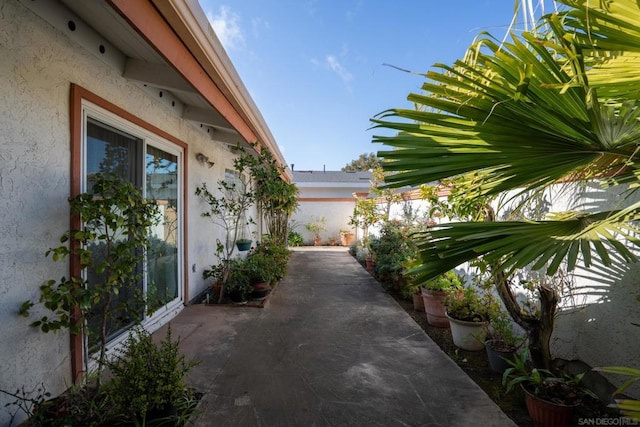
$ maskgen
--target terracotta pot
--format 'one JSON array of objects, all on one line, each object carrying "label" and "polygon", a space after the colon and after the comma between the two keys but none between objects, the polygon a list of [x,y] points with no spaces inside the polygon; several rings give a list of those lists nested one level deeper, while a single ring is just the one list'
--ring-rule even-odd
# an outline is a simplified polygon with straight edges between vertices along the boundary
[{"label": "terracotta pot", "polygon": [[481,351],[484,347],[484,343],[488,322],[472,322],[459,320],[447,315],[451,330],[453,341],[456,346],[464,350],[471,351]]},{"label": "terracotta pot", "polygon": [[350,246],[353,241],[355,238],[354,234],[352,233],[346,233],[341,235],[341,244],[344,246]]},{"label": "terracotta pot", "polygon": [[495,347],[496,341],[490,340],[486,342],[485,341],[485,345],[490,366],[493,372],[502,373],[511,366],[504,360],[514,360],[515,354],[515,350],[503,350]]},{"label": "terracotta pot", "polygon": [[372,272],[374,268],[374,265],[372,257],[370,255],[366,257],[366,267],[367,271]]},{"label": "terracotta pot", "polygon": [[445,291],[434,291],[421,288],[421,292],[428,323],[433,326],[440,327],[449,327],[449,321],[446,316],[445,309],[443,302],[447,294]]},{"label": "terracotta pot", "polygon": [[415,294],[415,293],[412,295],[414,307],[415,312],[416,311],[422,312],[421,311],[425,310],[424,302],[423,298],[421,294]]},{"label": "terracotta pot", "polygon": [[539,427],[563,427],[572,425],[573,417],[577,405],[564,405],[551,402],[542,399],[529,392],[522,384],[521,387],[524,392],[528,413],[532,420],[534,426]]},{"label": "terracotta pot", "polygon": [[322,238],[321,237],[315,238],[314,236],[313,240],[314,246],[320,246],[322,241]]}]

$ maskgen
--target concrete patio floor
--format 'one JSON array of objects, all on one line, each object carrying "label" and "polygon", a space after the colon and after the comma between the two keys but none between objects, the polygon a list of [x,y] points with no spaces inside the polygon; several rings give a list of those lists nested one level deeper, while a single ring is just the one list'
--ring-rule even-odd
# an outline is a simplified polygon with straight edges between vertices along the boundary
[{"label": "concrete patio floor", "polygon": [[194,305],[186,307],[171,323],[173,334],[182,338],[181,346],[187,357],[202,362],[190,373],[189,384],[204,393],[195,422],[197,426],[515,426],[499,408],[423,331],[344,248],[296,248],[290,259],[288,276],[277,286],[266,308]]}]

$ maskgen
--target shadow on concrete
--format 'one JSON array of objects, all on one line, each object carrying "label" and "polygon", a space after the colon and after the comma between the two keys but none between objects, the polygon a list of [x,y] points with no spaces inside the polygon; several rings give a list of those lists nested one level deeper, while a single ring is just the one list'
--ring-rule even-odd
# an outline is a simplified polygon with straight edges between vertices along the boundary
[{"label": "shadow on concrete", "polygon": [[499,408],[415,323],[344,248],[296,249],[290,259],[288,276],[277,286],[267,308],[193,305],[185,308],[171,323],[174,336],[180,336],[182,348],[187,356],[201,362],[190,374],[189,383],[204,393],[195,425],[202,426],[510,426],[515,425]]}]

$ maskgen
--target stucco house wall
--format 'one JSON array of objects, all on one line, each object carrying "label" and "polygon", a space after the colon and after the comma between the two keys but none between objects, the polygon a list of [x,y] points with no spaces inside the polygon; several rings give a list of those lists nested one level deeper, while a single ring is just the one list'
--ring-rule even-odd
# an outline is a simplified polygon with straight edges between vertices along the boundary
[{"label": "stucco house wall", "polygon": [[[70,193],[70,93],[72,84],[78,85],[187,144],[183,165],[187,168],[184,214],[188,216],[188,245],[184,252],[189,264],[184,268],[190,298],[194,297],[207,287],[201,272],[214,263],[215,239],[223,237],[219,228],[200,216],[205,204],[194,195],[195,187],[205,181],[210,188],[215,188],[217,179],[224,179],[225,169],[232,169],[235,155],[225,143],[214,141],[206,130],[181,118],[179,112],[122,76],[120,71],[110,67],[15,0],[0,0],[0,130],[0,265],[0,361],[0,388],[13,391],[24,385],[28,391],[43,383],[47,391],[56,395],[72,384],[70,365],[70,338],[67,330],[46,334],[28,326],[35,317],[45,313],[35,309],[31,320],[18,316],[18,308],[24,300],[38,300],[40,286],[44,281],[68,275],[68,264],[45,258],[46,249],[60,245],[59,237],[69,229],[70,214],[67,199]],[[0,393],[0,426],[9,423],[9,413],[4,409],[9,397]],[[154,330],[180,311],[179,307],[148,328]],[[196,160],[196,153],[204,153],[214,165],[209,167]]]}]

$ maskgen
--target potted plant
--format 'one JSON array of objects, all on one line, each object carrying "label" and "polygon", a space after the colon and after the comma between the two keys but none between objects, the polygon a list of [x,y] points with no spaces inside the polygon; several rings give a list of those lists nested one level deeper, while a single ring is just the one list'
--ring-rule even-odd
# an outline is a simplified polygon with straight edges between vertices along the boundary
[{"label": "potted plant", "polygon": [[198,364],[192,361],[187,362],[184,356],[179,353],[179,340],[172,340],[170,325],[166,337],[157,344],[153,340],[150,334],[143,329],[136,328],[133,334],[128,337],[118,355],[107,363],[113,377],[106,387],[111,400],[129,419],[133,425],[150,425],[153,421],[173,424],[177,421],[179,401],[185,397],[189,392],[185,384],[185,378],[191,368]]},{"label": "potted plant", "polygon": [[248,300],[251,291],[251,287],[249,281],[249,274],[246,259],[236,258],[229,263],[229,273],[226,284],[224,284],[225,290],[228,294],[231,301],[237,304],[245,304]]},{"label": "potted plant", "polygon": [[250,239],[244,238],[239,238],[236,242],[236,246],[238,250],[242,252],[250,250],[252,241]]},{"label": "potted plant", "polygon": [[303,237],[299,232],[295,231],[290,231],[288,237],[287,242],[289,246],[293,247],[297,247],[302,246],[304,242],[304,238]]},{"label": "potted plant", "polygon": [[526,337],[519,335],[514,332],[514,324],[508,314],[502,310],[495,310],[490,314],[488,338],[485,342],[485,346],[490,366],[494,372],[502,373],[509,367],[508,360],[513,361],[517,351],[524,342]]},{"label": "potted plant", "polygon": [[446,310],[446,315],[449,321],[454,344],[459,348],[470,351],[481,351],[484,347],[484,343],[491,307],[496,302],[487,294],[481,296],[475,286],[468,286],[463,289],[454,289],[450,290],[445,298],[444,303]]},{"label": "potted plant", "polygon": [[421,289],[427,320],[430,325],[438,327],[449,327],[449,321],[446,315],[446,310],[444,304],[445,299],[449,290],[462,288],[462,279],[452,270],[428,282]]},{"label": "potted plant", "polygon": [[507,393],[515,386],[519,384],[524,393],[528,412],[535,426],[556,426],[560,427],[572,425],[573,416],[575,409],[582,401],[586,395],[596,397],[588,390],[579,385],[584,373],[574,376],[561,372],[555,373],[549,370],[532,368],[528,359],[528,351],[524,351],[513,360],[508,362],[511,367],[505,370],[503,376],[503,383],[506,387]]},{"label": "potted plant", "polygon": [[320,233],[326,230],[325,223],[326,225],[326,219],[324,216],[316,217],[312,215],[311,217],[311,221],[305,224],[306,230],[310,232],[313,236],[313,240],[314,246],[318,246],[321,244],[322,240]]},{"label": "potted plant", "polygon": [[355,235],[352,230],[348,229],[340,229],[340,235],[341,245],[344,246],[350,246],[353,241],[354,241],[355,237]]},{"label": "potted plant", "polygon": [[207,206],[200,216],[208,218],[224,231],[224,242],[220,239],[216,239],[216,248],[215,252],[222,275],[221,280],[223,285],[218,297],[218,303],[222,302],[231,266],[231,261],[239,238],[245,237],[247,224],[254,224],[253,218],[246,218],[246,211],[256,202],[256,181],[247,175],[255,169],[257,160],[250,154],[239,148],[241,155],[234,160],[235,180],[218,180],[216,190],[211,192],[205,182],[196,188],[195,194],[201,198]]},{"label": "potted plant", "polygon": [[424,312],[424,302],[422,296],[420,292],[420,286],[413,282],[408,280],[403,280],[399,286],[399,291],[401,295],[404,299],[412,300],[415,311]]},{"label": "potted plant", "polygon": [[247,256],[246,263],[247,274],[249,283],[252,287],[251,296],[252,299],[260,299],[267,296],[271,289],[271,283],[276,281],[276,271],[275,260],[264,252],[255,252]]}]

